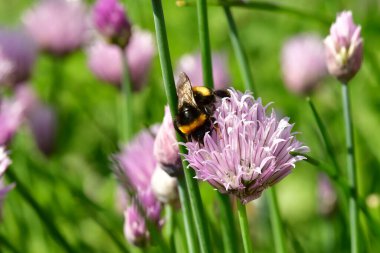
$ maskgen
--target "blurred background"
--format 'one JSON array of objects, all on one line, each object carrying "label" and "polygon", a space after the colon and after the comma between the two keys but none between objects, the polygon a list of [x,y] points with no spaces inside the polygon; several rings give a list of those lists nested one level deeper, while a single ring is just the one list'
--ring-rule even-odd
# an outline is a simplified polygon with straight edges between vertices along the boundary
[{"label": "blurred background", "polygon": [[[13,162],[10,168],[23,184],[22,189],[17,184],[4,201],[0,228],[0,252],[67,252],[53,238],[42,220],[55,223],[66,239],[79,252],[145,252],[127,244],[123,234],[123,213],[118,209],[117,182],[111,170],[111,155],[118,152],[118,114],[117,109],[119,87],[110,81],[118,70],[106,70],[106,66],[112,66],[112,57],[100,54],[98,59],[91,58],[97,39],[90,27],[79,33],[85,37],[78,47],[68,52],[61,48],[39,50],[28,82],[19,89],[0,86],[6,97],[22,96],[23,88],[32,89],[23,93],[31,100],[37,100],[39,110],[31,113],[12,138],[9,148]],[[248,54],[256,90],[255,96],[261,97],[265,105],[271,102],[279,113],[290,117],[299,139],[311,148],[310,155],[319,160],[330,163],[312,113],[302,92],[295,93],[284,84],[281,62],[284,43],[301,34],[313,34],[322,38],[326,37],[338,11],[352,10],[355,23],[361,24],[365,50],[363,66],[351,83],[352,101],[360,196],[373,218],[361,217],[362,237],[369,252],[379,252],[380,197],[378,181],[380,177],[380,135],[378,130],[380,126],[380,48],[380,2],[375,0],[349,1],[277,1],[311,15],[301,16],[289,13],[232,7],[242,42]],[[293,172],[277,186],[281,212],[284,220],[289,252],[349,252],[349,241],[346,206],[336,199],[343,196],[318,169],[302,161]],[[152,60],[150,69],[144,69],[142,81],[137,81],[133,97],[133,133],[162,120],[166,101],[158,56],[148,41],[146,47],[140,42],[137,55],[150,49]],[[194,58],[188,56],[199,54],[199,43],[196,10],[194,6],[179,7],[172,1],[163,1],[173,68],[181,64],[183,69],[192,64],[199,65]],[[345,168],[343,123],[339,83],[330,76],[317,81],[320,85],[312,90],[311,97],[328,130],[341,172]],[[223,10],[217,6],[209,6],[209,22],[212,50],[222,68],[213,78],[221,78],[221,85],[231,85],[242,91],[244,87],[228,34],[228,27]],[[265,195],[247,206],[255,252],[274,252],[267,205]],[[22,30],[28,19],[27,12],[39,1],[14,0],[0,2],[0,29]],[[150,1],[122,0],[134,28],[155,34]],[[201,182],[202,195],[213,230],[218,235],[218,209],[213,188]],[[28,191],[43,209],[39,214],[24,200],[21,190]],[[54,32],[45,27],[47,19],[54,23],[58,16],[52,15],[33,28],[54,36]],[[85,22],[88,27],[93,1],[85,1]],[[182,236],[175,236],[179,247],[186,253]],[[218,237],[214,235],[215,252],[218,252]],[[24,49],[34,43],[26,37]],[[151,64],[137,61],[137,68]],[[5,173],[5,184],[13,182]],[[180,211],[175,217],[181,224]],[[5,241],[9,241],[14,246],[6,247]]]}]

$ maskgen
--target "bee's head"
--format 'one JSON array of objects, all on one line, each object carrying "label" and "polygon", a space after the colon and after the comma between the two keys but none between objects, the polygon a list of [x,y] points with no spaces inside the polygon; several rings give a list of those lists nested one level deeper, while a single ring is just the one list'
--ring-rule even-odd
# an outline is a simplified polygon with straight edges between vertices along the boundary
[{"label": "bee's head", "polygon": [[202,113],[198,108],[186,103],[179,109],[178,113],[177,118],[178,123],[183,124],[188,124],[199,118]]}]

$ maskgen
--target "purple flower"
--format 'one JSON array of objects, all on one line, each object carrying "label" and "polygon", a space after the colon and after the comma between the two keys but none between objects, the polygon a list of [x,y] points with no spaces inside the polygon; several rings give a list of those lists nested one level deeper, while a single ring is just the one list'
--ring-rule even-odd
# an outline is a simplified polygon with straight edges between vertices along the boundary
[{"label": "purple flower", "polygon": [[184,156],[196,173],[196,178],[208,182],[222,193],[230,193],[236,195],[245,204],[259,197],[266,188],[275,184],[289,174],[297,161],[305,159],[305,157],[298,155],[293,156],[289,152],[305,152],[309,149],[297,140],[291,131],[293,126],[288,122],[289,118],[277,119],[275,112],[267,115],[266,111],[267,107],[262,105],[261,100],[255,100],[250,93],[243,94],[230,88],[231,97],[221,99],[214,114],[216,129],[204,136],[204,145],[194,141],[185,143],[189,153]]},{"label": "purple flower", "polygon": [[6,84],[13,85],[26,81],[30,76],[35,59],[36,54],[34,44],[29,40],[31,39],[22,32],[0,29],[0,85]]},{"label": "purple flower", "polygon": [[165,108],[165,113],[163,121],[159,130],[156,137],[154,145],[154,155],[157,161],[161,164],[163,169],[171,176],[177,176],[182,172],[182,168],[181,157],[180,159],[178,144],[171,114],[168,105]]},{"label": "purple flower", "polygon": [[[184,72],[188,75],[190,80],[191,80],[193,85],[198,86],[203,86],[203,79],[202,68],[201,57],[199,53],[195,54],[182,56],[177,65],[176,73]],[[225,89],[230,86],[230,77],[227,70],[226,57],[224,54],[219,53],[215,53],[212,55],[213,75],[215,89]]]},{"label": "purple flower", "polygon": [[320,174],[318,177],[318,202],[319,212],[323,215],[327,216],[333,213],[337,206],[337,195],[328,177],[324,174]]},{"label": "purple flower", "polygon": [[351,11],[344,11],[337,15],[336,22],[330,27],[330,35],[328,35],[324,41],[326,49],[326,59],[329,72],[339,80],[344,83],[346,83],[352,79],[357,73],[361,66],[363,55],[363,41],[361,37],[361,27],[354,24]]},{"label": "purple flower", "polygon": [[4,187],[1,181],[4,174],[8,167],[11,163],[10,159],[9,159],[4,147],[2,146],[0,146],[0,217],[1,215],[2,205],[5,197],[8,192],[14,187],[14,184]]},{"label": "purple flower", "polygon": [[116,173],[120,181],[124,183],[126,188],[132,188],[136,192],[136,196],[128,196],[130,204],[127,208],[125,218],[126,218],[124,230],[127,238],[132,244],[140,244],[140,242],[145,242],[148,238],[148,232],[142,217],[137,211],[135,200],[141,205],[149,219],[159,227],[160,221],[161,204],[156,198],[151,188],[151,182],[153,173],[156,167],[157,163],[153,155],[154,136],[157,132],[159,126],[155,125],[148,130],[141,132],[115,157],[118,163],[120,172]]},{"label": "purple flower", "polygon": [[286,85],[289,90],[298,94],[306,94],[313,90],[327,74],[324,52],[324,46],[322,40],[319,36],[311,34],[302,34],[292,38],[285,43],[282,50],[282,56],[281,60],[282,74]]},{"label": "purple flower", "polygon": [[[133,32],[129,42],[125,50],[126,54],[133,87],[135,91],[141,90],[147,79],[153,57],[155,54],[154,40],[152,34],[149,32],[135,29]],[[120,85],[122,78],[122,69],[121,52],[119,47],[115,45],[111,45],[101,41],[98,41],[90,47],[87,53],[88,57],[88,66],[97,78],[115,85],[121,86]]]},{"label": "purple flower", "polygon": [[4,98],[0,100],[0,146],[7,145],[23,121],[25,106],[21,101],[14,99],[6,99]]},{"label": "purple flower", "polygon": [[124,47],[127,45],[129,38],[131,34],[131,25],[125,13],[123,6],[116,0],[98,0],[94,7],[93,14],[93,18],[96,29],[106,38],[113,44],[120,45],[118,46]]},{"label": "purple flower", "polygon": [[27,115],[29,125],[31,129],[37,145],[40,151],[46,155],[50,155],[54,151],[54,147],[56,134],[57,124],[57,120],[55,112],[52,108],[46,105],[40,103],[33,107]]},{"label": "purple flower", "polygon": [[57,55],[61,55],[69,53],[80,47],[85,41],[87,34],[87,23],[86,10],[81,1],[57,0],[44,0],[40,2],[26,13],[23,19],[26,29],[41,49]]}]

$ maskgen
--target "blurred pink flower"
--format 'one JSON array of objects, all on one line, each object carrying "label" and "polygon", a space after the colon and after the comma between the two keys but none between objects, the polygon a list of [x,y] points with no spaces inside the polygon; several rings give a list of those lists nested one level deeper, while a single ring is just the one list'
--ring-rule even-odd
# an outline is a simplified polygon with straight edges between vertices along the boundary
[{"label": "blurred pink flower", "polygon": [[[194,86],[203,86],[203,79],[201,58],[200,53],[194,54],[187,54],[182,56],[178,62],[176,71],[177,75],[181,72],[185,72],[188,76]],[[231,82],[228,72],[227,68],[226,55],[221,53],[212,53],[213,76],[215,89],[225,89],[230,86]]]},{"label": "blurred pink flower", "polygon": [[86,38],[88,30],[86,9],[81,1],[59,0],[43,0],[26,12],[23,18],[24,24],[26,29],[35,41],[39,48],[41,49],[57,55],[61,55],[69,53],[80,47],[84,42]]},{"label": "blurred pink flower", "polygon": [[[133,87],[135,91],[141,90],[147,79],[153,57],[155,54],[155,49],[153,35],[149,32],[135,29],[132,33],[130,40],[126,48],[126,54]],[[120,86],[122,75],[121,49],[115,45],[108,44],[102,41],[98,41],[88,49],[88,66],[98,79]]]},{"label": "blurred pink flower", "polygon": [[335,210],[337,206],[337,194],[333,187],[329,178],[325,174],[322,174],[318,175],[318,211],[323,215],[327,216],[332,214]]},{"label": "blurred pink flower", "polygon": [[15,31],[3,29],[0,28],[0,85],[8,84],[10,85],[14,85],[27,80],[31,74],[36,55],[35,49],[34,45],[30,39],[27,35],[20,31]]},{"label": "blurred pink flower", "polygon": [[10,98],[4,98],[0,100],[0,146],[7,145],[17,131],[23,120],[25,108],[24,104],[20,101],[14,98],[8,99]]},{"label": "blurred pink flower", "polygon": [[112,43],[123,47],[127,45],[129,38],[131,34],[131,25],[126,14],[122,5],[116,0],[97,0],[93,10],[93,21],[95,26],[99,33]]},{"label": "blurred pink flower", "polygon": [[361,27],[354,24],[351,11],[344,11],[337,15],[336,22],[331,26],[329,34],[324,41],[326,49],[326,59],[329,72],[339,80],[344,83],[346,83],[353,78],[361,67],[363,55],[363,40],[361,36]]},{"label": "blurred pink flower", "polygon": [[147,130],[141,132],[131,141],[125,146],[121,152],[115,156],[117,163],[116,174],[120,182],[122,182],[125,188],[134,191],[137,196],[127,196],[129,204],[126,209],[125,216],[125,222],[124,229],[126,237],[130,242],[136,245],[140,245],[149,239],[149,234],[144,221],[140,214],[136,211],[138,210],[136,205],[139,203],[144,210],[148,218],[159,227],[160,223],[161,204],[155,196],[151,188],[151,181],[153,173],[156,167],[157,163],[153,155],[154,136],[157,132],[159,126],[156,125]]},{"label": "blurred pink flower", "polygon": [[282,53],[281,64],[284,81],[288,89],[293,92],[299,94],[306,94],[314,90],[319,83],[327,74],[327,70],[325,61],[323,41],[319,36],[311,34],[301,34],[290,39],[283,45]]},{"label": "blurred pink flower", "polygon": [[37,145],[40,151],[46,155],[50,155],[54,150],[55,141],[56,137],[57,124],[57,120],[55,111],[50,106],[44,105],[40,103],[34,107],[27,115],[28,122],[31,129]]},{"label": "blurred pink flower", "polygon": [[161,165],[164,170],[171,176],[178,176],[182,174],[182,165],[179,153],[178,143],[176,138],[176,134],[173,123],[173,122],[168,105],[165,108],[165,113],[163,121],[159,130],[156,137],[154,145],[154,155],[156,159]]},{"label": "blurred pink flower", "polygon": [[4,146],[0,146],[0,215],[1,217],[2,205],[6,195],[14,186],[14,184],[9,185],[4,187],[3,183],[2,182],[2,178],[9,165],[11,164],[11,160],[9,158]]},{"label": "blurred pink flower", "polygon": [[241,93],[229,88],[231,97],[224,98],[217,104],[217,108],[213,116],[215,119],[214,124],[218,126],[218,130],[206,133],[203,140],[204,145],[194,141],[184,143],[189,153],[184,155],[185,159],[189,162],[189,166],[195,170],[197,179],[206,181],[222,193],[230,193],[239,198],[243,204],[260,197],[264,190],[280,181],[292,171],[296,162],[306,158],[301,155],[291,155],[290,152],[294,151],[302,153],[308,151],[308,147],[304,146],[296,139],[295,134],[291,132],[293,125],[289,123],[289,118],[278,119],[274,111],[270,114],[266,113],[267,106],[263,106],[260,99],[256,101],[250,93]]}]

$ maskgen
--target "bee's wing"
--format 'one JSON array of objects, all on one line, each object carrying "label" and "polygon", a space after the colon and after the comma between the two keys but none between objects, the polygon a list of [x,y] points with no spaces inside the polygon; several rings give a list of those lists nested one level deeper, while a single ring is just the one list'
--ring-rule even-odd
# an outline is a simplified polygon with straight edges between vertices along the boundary
[{"label": "bee's wing", "polygon": [[181,108],[184,104],[185,103],[189,104],[195,107],[197,107],[197,105],[195,101],[192,89],[191,83],[187,75],[183,72],[181,72],[178,79],[176,88],[178,99],[178,108]]}]

